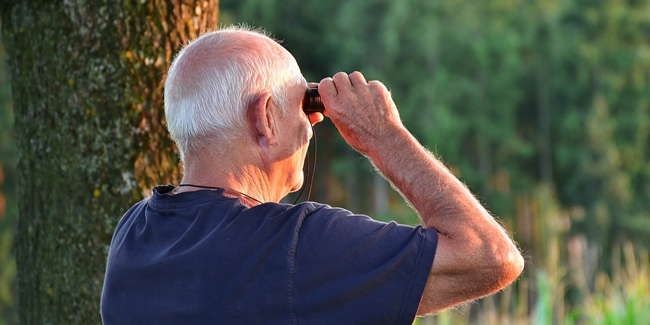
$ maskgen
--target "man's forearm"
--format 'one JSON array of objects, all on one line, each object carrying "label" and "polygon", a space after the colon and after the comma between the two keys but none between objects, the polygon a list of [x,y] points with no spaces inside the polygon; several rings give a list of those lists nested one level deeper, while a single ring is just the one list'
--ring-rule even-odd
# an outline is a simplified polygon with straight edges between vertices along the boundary
[{"label": "man's forearm", "polygon": [[472,216],[485,213],[485,209],[478,203],[467,189],[450,173],[446,167],[429,152],[403,127],[396,128],[394,134],[387,139],[368,155],[372,162],[415,208],[427,227],[434,227],[442,231],[446,228],[444,220],[437,221],[441,215],[455,216],[462,214],[454,219],[464,219],[466,215]]},{"label": "man's forearm", "polygon": [[367,154],[375,165],[415,208],[427,227],[436,228],[441,235],[460,240],[462,236],[467,246],[480,245],[488,241],[488,236],[492,239],[501,239],[509,245],[513,245],[504,231],[462,183],[437,159],[429,152],[403,127],[395,127],[394,133],[387,137],[380,146]]}]

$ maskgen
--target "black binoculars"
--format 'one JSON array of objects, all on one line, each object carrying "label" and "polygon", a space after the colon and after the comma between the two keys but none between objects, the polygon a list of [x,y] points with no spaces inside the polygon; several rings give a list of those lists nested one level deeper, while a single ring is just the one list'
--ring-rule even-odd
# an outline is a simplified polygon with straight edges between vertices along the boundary
[{"label": "black binoculars", "polygon": [[315,112],[323,113],[325,109],[318,91],[318,87],[314,87],[312,88],[308,88],[304,98],[302,107],[305,114],[317,113]]}]

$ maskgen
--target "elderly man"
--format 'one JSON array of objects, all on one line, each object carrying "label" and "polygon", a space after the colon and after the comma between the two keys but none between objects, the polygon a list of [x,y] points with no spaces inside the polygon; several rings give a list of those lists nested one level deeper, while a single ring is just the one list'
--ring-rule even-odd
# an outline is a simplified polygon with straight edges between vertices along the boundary
[{"label": "elderly man", "polygon": [[294,58],[282,46],[259,32],[235,27],[203,35],[179,52],[169,71],[165,85],[165,112],[170,133],[179,148],[184,169],[182,184],[154,187],[152,197],[137,204],[126,213],[117,226],[110,249],[102,299],[102,316],[105,324],[411,324],[416,315],[425,315],[499,290],[516,279],[523,269],[523,260],[513,241],[470,192],[404,128],[390,93],[381,82],[367,82],[359,71],[348,75],[342,72],[321,81],[318,88],[328,116],[351,147],[364,154],[416,209],[425,226],[414,227],[384,222],[311,201],[295,205],[277,203],[286,195],[301,188],[303,181],[302,167],[312,133],[311,126],[323,120],[322,113],[304,114],[302,104],[308,86]]}]

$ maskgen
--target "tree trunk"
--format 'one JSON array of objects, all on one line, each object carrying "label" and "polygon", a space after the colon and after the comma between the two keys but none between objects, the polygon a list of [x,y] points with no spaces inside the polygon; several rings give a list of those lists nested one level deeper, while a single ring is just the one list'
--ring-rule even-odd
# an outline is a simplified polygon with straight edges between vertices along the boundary
[{"label": "tree trunk", "polygon": [[107,253],[114,228],[122,214],[145,194],[153,183],[174,181],[178,175],[176,153],[163,125],[162,78],[172,57],[188,39],[196,36],[200,31],[217,26],[218,0],[59,0],[5,1],[0,4],[4,38],[11,73],[16,122],[16,136],[19,155],[19,221],[17,244],[17,262],[19,275],[20,319],[22,324],[100,324],[99,307]]}]

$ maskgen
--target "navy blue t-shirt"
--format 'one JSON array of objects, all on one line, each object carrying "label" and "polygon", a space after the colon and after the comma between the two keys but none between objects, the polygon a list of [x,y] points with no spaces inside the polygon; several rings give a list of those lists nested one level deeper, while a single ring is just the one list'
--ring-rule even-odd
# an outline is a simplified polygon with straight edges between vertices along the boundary
[{"label": "navy blue t-shirt", "polygon": [[157,186],[152,197],[137,204],[126,213],[117,226],[110,249],[101,304],[102,319],[105,325],[123,324],[411,324],[414,320],[438,244],[436,230],[376,221],[366,216],[355,215],[346,210],[308,201],[297,205],[267,203],[250,207],[242,203],[245,199],[226,197],[223,190],[203,190],[171,195],[172,186]]}]

